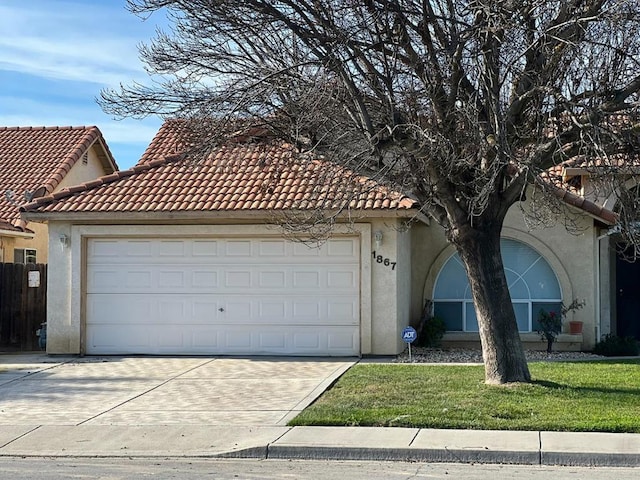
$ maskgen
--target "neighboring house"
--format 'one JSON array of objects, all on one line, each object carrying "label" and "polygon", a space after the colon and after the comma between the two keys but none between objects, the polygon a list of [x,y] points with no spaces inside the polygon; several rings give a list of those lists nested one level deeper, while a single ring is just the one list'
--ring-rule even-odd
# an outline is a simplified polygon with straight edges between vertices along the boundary
[{"label": "neighboring house", "polygon": [[[433,301],[436,314],[444,318],[449,330],[444,341],[460,346],[478,343],[477,324],[464,271],[439,225],[420,215],[413,200],[325,161],[294,159],[287,144],[235,139],[214,152],[208,160],[197,164],[179,156],[181,145],[171,123],[164,124],[136,167],[36,199],[24,208],[23,216],[30,221],[48,222],[52,246],[64,235],[70,239],[68,247],[51,253],[49,282],[48,353],[121,354],[125,353],[160,354],[392,355],[402,351],[401,329],[418,321],[426,300]],[[589,349],[601,334],[626,328],[612,312],[624,308],[609,295],[618,286],[605,235],[616,219],[612,211],[567,190],[561,193],[582,230],[576,237],[566,232],[562,225],[530,233],[516,205],[509,214],[504,228],[503,253],[517,318],[525,345],[543,348],[536,327],[539,309],[553,309],[576,298],[587,300],[585,307],[574,315],[585,323],[583,334],[560,334],[556,349]],[[329,239],[318,247],[290,240],[275,224],[285,218],[319,211],[334,214],[337,222]],[[346,198],[350,206],[337,214]]]},{"label": "neighboring house", "polygon": [[38,223],[28,224],[20,217],[19,206],[37,197],[57,192],[62,188],[84,182],[97,177],[112,173],[117,170],[117,166],[100,132],[97,127],[0,127],[0,262],[15,263],[47,263],[48,255],[48,237],[46,225]]}]

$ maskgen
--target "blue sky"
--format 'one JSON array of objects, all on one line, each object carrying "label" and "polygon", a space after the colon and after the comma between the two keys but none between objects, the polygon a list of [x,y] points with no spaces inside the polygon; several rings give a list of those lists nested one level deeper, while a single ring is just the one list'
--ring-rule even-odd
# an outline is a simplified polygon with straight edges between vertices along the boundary
[{"label": "blue sky", "polygon": [[126,0],[0,0],[0,126],[97,125],[102,132],[120,168],[125,169],[135,164],[161,124],[159,118],[116,120],[102,111],[95,101],[101,89],[130,83],[135,80],[145,82],[149,79],[138,57],[137,45],[154,37],[156,25],[164,22],[164,16],[154,15],[144,21],[125,10]]}]

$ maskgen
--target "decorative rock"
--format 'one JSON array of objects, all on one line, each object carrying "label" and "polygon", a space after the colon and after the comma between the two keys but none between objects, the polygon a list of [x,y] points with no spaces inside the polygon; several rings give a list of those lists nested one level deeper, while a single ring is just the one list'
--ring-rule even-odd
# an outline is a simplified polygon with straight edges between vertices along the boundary
[{"label": "decorative rock", "polygon": [[[412,360],[409,362],[408,352],[406,351],[396,357],[394,363],[444,363],[465,364],[483,364],[482,354],[480,350],[454,349],[447,349],[449,350],[412,347]],[[552,352],[527,350],[525,353],[528,361],[566,361],[585,360],[602,359],[606,357],[584,352]]]}]

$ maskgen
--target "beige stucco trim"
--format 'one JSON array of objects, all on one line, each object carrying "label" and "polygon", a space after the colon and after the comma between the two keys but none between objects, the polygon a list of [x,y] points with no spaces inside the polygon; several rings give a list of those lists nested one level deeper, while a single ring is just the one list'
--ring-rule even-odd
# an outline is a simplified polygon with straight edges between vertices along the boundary
[{"label": "beige stucco trim", "polygon": [[[279,227],[272,225],[196,225],[178,226],[174,225],[114,226],[71,226],[54,222],[50,227],[50,242],[54,243],[63,232],[71,237],[70,246],[53,254],[54,271],[61,273],[67,271],[70,277],[68,282],[59,276],[49,284],[54,291],[56,302],[55,309],[50,309],[51,345],[48,349],[49,353],[62,353],[85,354],[85,319],[84,290],[86,283],[86,245],[89,238],[167,236],[183,237],[248,236],[281,236],[282,232]],[[360,349],[362,355],[372,354],[373,325],[371,281],[371,224],[354,224],[352,225],[336,225],[332,236],[358,236],[360,241]],[[60,286],[66,284],[71,286],[66,292]],[[378,314],[384,316],[385,312]]]},{"label": "beige stucco trim", "polygon": [[[556,275],[560,286],[562,298],[566,301],[574,298],[574,291],[572,283],[568,274],[561,261],[555,254],[550,247],[541,240],[526,232],[510,227],[504,227],[502,231],[501,237],[516,240],[529,245],[542,255],[544,259],[548,262]],[[423,302],[433,298],[433,291],[439,273],[446,262],[455,252],[455,247],[450,244],[441,250],[432,264],[429,270],[424,284],[423,295]]]},{"label": "beige stucco trim", "polygon": [[23,238],[27,239],[31,239],[35,237],[35,233],[9,230],[0,229],[0,237]]}]

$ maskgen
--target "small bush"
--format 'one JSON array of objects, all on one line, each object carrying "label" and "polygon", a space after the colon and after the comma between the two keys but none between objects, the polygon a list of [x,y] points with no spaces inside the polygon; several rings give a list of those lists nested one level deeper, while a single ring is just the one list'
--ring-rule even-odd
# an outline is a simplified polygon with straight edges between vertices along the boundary
[{"label": "small bush", "polygon": [[538,332],[541,336],[541,338],[547,342],[547,352],[552,353],[552,346],[562,329],[562,316],[553,311],[547,312],[543,310],[540,310],[539,315],[539,321],[540,329]]},{"label": "small bush", "polygon": [[432,317],[427,319],[422,330],[419,340],[420,346],[436,348],[441,346],[441,341],[446,330],[445,322],[440,317]]},{"label": "small bush", "polygon": [[618,356],[637,356],[640,352],[640,348],[637,340],[633,337],[628,336],[626,337],[620,337],[616,335],[608,334],[594,346],[593,353],[609,357]]},{"label": "small bush", "polygon": [[441,341],[446,331],[446,326],[444,320],[438,317],[434,317],[432,314],[432,301],[427,300],[417,328],[418,337],[415,343],[416,346],[433,348],[437,348],[441,346]]},{"label": "small bush", "polygon": [[576,311],[584,307],[586,301],[575,298],[569,305],[562,304],[559,312],[539,310],[539,320],[540,330],[537,331],[541,335],[541,339],[547,341],[547,352],[551,354],[553,344],[562,329],[563,320],[569,312]]}]

